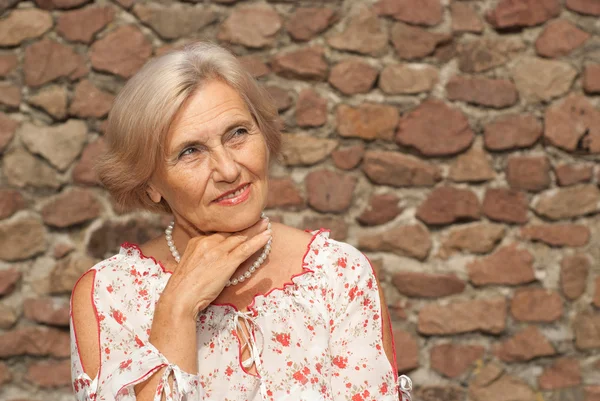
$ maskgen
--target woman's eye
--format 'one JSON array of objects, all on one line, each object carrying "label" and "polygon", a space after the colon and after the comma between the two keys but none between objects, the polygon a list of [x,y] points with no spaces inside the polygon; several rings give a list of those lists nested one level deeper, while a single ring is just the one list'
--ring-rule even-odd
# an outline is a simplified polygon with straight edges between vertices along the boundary
[{"label": "woman's eye", "polygon": [[248,130],[245,128],[237,128],[233,133],[233,137],[238,137],[243,136],[248,133]]},{"label": "woman's eye", "polygon": [[179,157],[181,158],[182,157],[187,156],[196,152],[198,150],[194,148],[188,148],[181,152],[181,153]]}]

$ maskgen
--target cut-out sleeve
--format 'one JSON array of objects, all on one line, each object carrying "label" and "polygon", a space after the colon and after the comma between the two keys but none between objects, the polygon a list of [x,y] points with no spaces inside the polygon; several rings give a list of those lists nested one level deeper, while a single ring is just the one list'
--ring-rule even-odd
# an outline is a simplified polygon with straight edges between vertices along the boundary
[{"label": "cut-out sleeve", "polygon": [[[184,372],[176,365],[171,363],[148,341],[155,303],[155,295],[152,284],[153,276],[148,272],[141,272],[132,267],[124,267],[119,255],[104,262],[102,266],[94,266],[95,273],[92,297],[99,334],[98,344],[100,356],[100,366],[97,376],[92,380],[83,368],[78,347],[76,331],[71,312],[71,357],[72,385],[77,401],[129,401],[136,400],[134,386],[148,379],[158,370],[165,367],[155,393],[154,401],[159,401],[163,398],[168,401],[189,401],[204,400],[204,393],[197,376]],[[168,378],[172,377],[172,387]]]},{"label": "cut-out sleeve", "polygon": [[330,352],[332,360],[332,388],[334,400],[359,400],[376,399],[382,401],[397,401],[401,395],[401,401],[410,401],[410,380],[405,376],[398,378],[396,367],[391,364],[384,350],[383,337],[383,330],[388,328],[389,321],[383,322],[382,310],[377,282],[371,264],[364,254],[348,244],[338,243],[336,247],[332,245],[327,268],[329,275],[328,306],[330,317]]}]

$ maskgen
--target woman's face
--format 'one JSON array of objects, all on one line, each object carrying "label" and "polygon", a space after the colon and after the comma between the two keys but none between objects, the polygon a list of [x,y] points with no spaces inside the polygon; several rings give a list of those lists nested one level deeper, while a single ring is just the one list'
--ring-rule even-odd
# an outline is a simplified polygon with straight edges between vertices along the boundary
[{"label": "woman's face", "polygon": [[155,203],[164,198],[169,205],[178,223],[202,232],[235,232],[249,227],[258,220],[267,200],[267,182],[269,155],[265,139],[240,96],[233,88],[218,80],[212,80],[206,83],[187,100],[177,114],[167,134],[165,160],[158,167],[148,187],[148,194]]}]

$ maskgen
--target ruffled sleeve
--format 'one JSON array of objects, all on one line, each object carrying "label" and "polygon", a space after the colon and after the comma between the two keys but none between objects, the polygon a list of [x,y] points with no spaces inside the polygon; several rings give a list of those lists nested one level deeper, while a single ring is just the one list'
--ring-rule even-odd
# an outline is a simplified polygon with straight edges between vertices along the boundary
[{"label": "ruffled sleeve", "polygon": [[326,271],[329,271],[328,307],[330,318],[330,350],[332,361],[332,387],[334,400],[362,400],[373,399],[388,401],[410,401],[410,379],[405,376],[398,378],[396,367],[391,364],[385,353],[383,345],[383,333],[384,325],[377,281],[370,263],[366,256],[350,245],[330,240]]},{"label": "ruffled sleeve", "polygon": [[[71,316],[71,354],[72,384],[77,401],[94,401],[106,400],[129,401],[136,400],[134,386],[148,379],[158,370],[165,367],[155,393],[154,400],[180,401],[203,400],[204,394],[197,375],[192,375],[183,371],[176,365],[171,363],[148,341],[155,303],[153,286],[158,282],[159,274],[141,270],[131,266],[123,267],[124,261],[120,254],[95,266],[92,298],[98,325],[99,337],[100,367],[97,375],[93,380],[84,372],[78,347],[76,332]],[[173,389],[169,383],[170,375],[172,377]]]}]

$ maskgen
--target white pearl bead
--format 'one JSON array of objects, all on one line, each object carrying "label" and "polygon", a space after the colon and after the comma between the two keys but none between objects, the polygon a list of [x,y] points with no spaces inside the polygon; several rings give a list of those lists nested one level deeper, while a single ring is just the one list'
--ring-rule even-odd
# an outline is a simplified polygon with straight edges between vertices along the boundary
[{"label": "white pearl bead", "polygon": [[174,245],[173,241],[168,239],[167,242],[168,246],[170,247],[174,246]]},{"label": "white pearl bead", "polygon": [[254,265],[249,268],[249,272],[253,273],[254,271],[255,273],[256,267]]},{"label": "white pearl bead", "polygon": [[234,285],[238,284],[238,279],[234,278],[231,282],[232,285]]},{"label": "white pearl bead", "polygon": [[248,271],[244,273],[244,277],[246,278],[249,278],[251,275],[251,273],[252,272]]},{"label": "white pearl bead", "polygon": [[245,278],[243,275],[239,277],[238,280],[239,282],[243,282],[245,279]]}]

